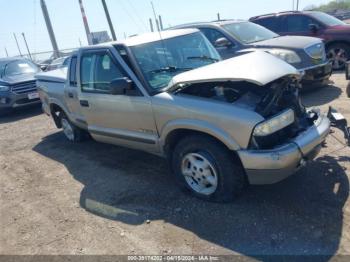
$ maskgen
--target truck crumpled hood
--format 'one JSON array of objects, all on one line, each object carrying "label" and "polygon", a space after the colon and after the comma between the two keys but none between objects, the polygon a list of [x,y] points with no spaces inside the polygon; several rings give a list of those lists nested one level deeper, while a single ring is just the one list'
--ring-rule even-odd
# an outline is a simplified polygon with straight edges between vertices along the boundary
[{"label": "truck crumpled hood", "polygon": [[278,58],[272,55],[262,51],[258,51],[243,55],[202,67],[179,74],[173,77],[168,86],[170,88],[178,84],[185,83],[192,83],[220,81],[247,81],[262,86],[267,84],[282,77],[290,75],[297,77],[301,76],[297,70],[297,69]]}]

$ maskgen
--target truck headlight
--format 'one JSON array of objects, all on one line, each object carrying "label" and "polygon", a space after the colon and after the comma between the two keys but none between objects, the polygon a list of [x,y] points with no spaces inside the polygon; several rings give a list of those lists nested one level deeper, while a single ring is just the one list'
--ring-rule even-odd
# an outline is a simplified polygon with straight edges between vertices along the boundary
[{"label": "truck headlight", "polygon": [[10,87],[8,86],[1,86],[0,84],[0,93],[1,91],[4,92],[11,90],[10,89]]},{"label": "truck headlight", "polygon": [[290,64],[300,63],[301,61],[301,59],[296,52],[290,50],[278,49],[270,49],[272,50],[267,50],[267,52],[281,59]]},{"label": "truck headlight", "polygon": [[293,123],[295,119],[294,112],[292,109],[287,109],[287,110],[257,125],[254,130],[253,135],[256,136],[266,136],[274,133],[284,128]]}]

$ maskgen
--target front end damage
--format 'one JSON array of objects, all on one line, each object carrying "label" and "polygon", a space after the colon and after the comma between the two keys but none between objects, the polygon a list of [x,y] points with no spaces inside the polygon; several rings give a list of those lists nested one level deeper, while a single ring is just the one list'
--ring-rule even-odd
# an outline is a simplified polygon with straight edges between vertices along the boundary
[{"label": "front end damage", "polygon": [[251,138],[248,147],[237,152],[246,171],[250,184],[269,184],[278,182],[294,173],[309,160],[311,160],[319,153],[321,146],[330,130],[330,122],[328,118],[322,115],[317,110],[307,110],[300,101],[299,92],[300,89],[299,82],[295,75],[289,75],[262,86],[246,81],[219,81],[181,84],[174,92],[176,94],[182,94],[216,100],[254,111],[263,117],[264,121],[258,124],[252,132]]}]

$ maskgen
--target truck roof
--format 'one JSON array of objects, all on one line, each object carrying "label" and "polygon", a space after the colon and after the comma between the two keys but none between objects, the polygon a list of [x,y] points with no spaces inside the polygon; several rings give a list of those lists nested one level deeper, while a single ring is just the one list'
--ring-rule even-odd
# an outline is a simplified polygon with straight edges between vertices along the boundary
[{"label": "truck roof", "polygon": [[115,44],[123,44],[127,46],[134,46],[149,43],[158,41],[172,38],[197,32],[199,32],[199,30],[195,29],[180,29],[176,30],[170,30],[162,31],[158,32],[146,33],[139,35],[133,36],[121,41],[112,42],[108,43],[104,43],[100,45],[99,46]]}]

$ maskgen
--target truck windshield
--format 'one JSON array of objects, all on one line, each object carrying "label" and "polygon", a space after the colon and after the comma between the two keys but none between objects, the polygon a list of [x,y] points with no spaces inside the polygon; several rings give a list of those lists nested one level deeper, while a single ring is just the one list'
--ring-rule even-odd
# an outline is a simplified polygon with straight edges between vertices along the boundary
[{"label": "truck windshield", "polygon": [[314,18],[328,26],[345,25],[346,23],[332,16],[325,13],[319,12],[313,12],[315,13],[310,13],[313,18],[314,16]]},{"label": "truck windshield", "polygon": [[217,62],[221,59],[219,55],[215,49],[205,37],[199,32],[179,36],[172,38],[131,47],[131,49],[135,57],[136,61],[153,91],[157,91],[166,87],[174,76],[183,72]]},{"label": "truck windshield", "polygon": [[33,74],[38,72],[39,70],[39,68],[34,64],[28,61],[22,60],[17,60],[7,63],[4,67],[4,75],[7,76],[12,76],[26,74]]},{"label": "truck windshield", "polygon": [[260,41],[271,39],[279,36],[279,35],[259,25],[249,22],[242,22],[238,23],[234,23],[228,24],[223,25],[223,28],[228,31],[231,35],[239,41],[245,44],[248,44]]}]

